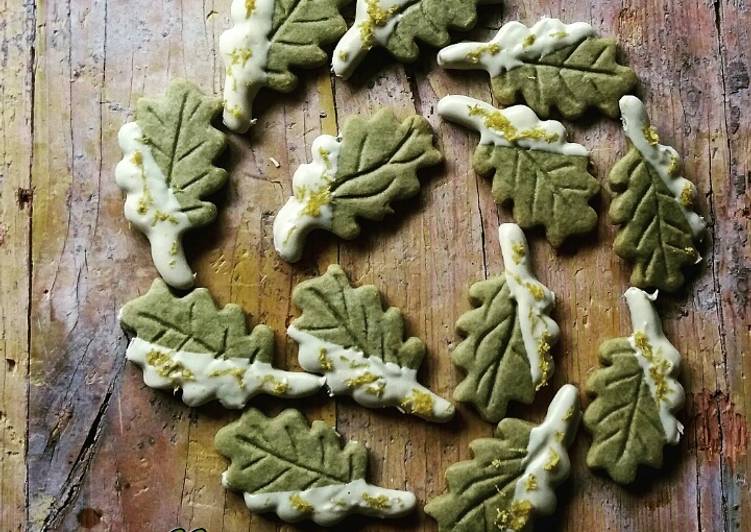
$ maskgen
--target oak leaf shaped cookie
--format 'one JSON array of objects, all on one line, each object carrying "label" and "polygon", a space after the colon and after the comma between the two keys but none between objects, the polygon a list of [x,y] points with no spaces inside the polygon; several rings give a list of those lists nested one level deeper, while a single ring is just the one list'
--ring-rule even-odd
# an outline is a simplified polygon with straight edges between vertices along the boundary
[{"label": "oak leaf shaped cookie", "polygon": [[306,236],[315,228],[325,229],[344,239],[353,239],[360,233],[357,217],[379,221],[392,212],[391,202],[417,195],[421,186],[416,173],[419,168],[439,163],[443,157],[433,145],[433,131],[427,120],[419,116],[412,116],[400,122],[391,110],[384,109],[369,119],[356,117],[349,120],[344,127],[341,138],[325,135],[319,136],[312,145],[312,162],[299,166],[293,178],[293,195],[277,214],[274,223],[274,244],[277,251],[286,261],[295,262],[300,259]]},{"label": "oak leaf shaped cookie", "polygon": [[439,52],[438,63],[445,68],[472,69],[483,69],[489,72],[494,96],[504,106],[513,104],[522,99],[541,117],[546,118],[551,115],[551,108],[556,107],[565,118],[578,118],[590,107],[596,108],[608,116],[618,117],[618,99],[634,88],[638,80],[631,68],[619,65],[616,60],[616,44],[614,40],[596,37],[592,27],[585,23],[565,24],[556,19],[544,18],[530,28],[517,21],[506,23],[491,41],[484,43],[461,43],[450,46]]},{"label": "oak leaf shaped cookie", "polygon": [[300,283],[293,292],[293,302],[304,312],[288,328],[288,335],[299,344],[299,363],[307,371],[323,374],[332,395],[350,395],[361,405],[372,408],[393,406],[431,421],[447,421],[455,411],[453,405],[419,384],[416,377],[425,353],[425,346],[420,339],[413,337],[404,340],[404,321],[400,311],[392,307],[384,311],[378,290],[372,285],[352,288],[346,275],[338,265],[330,265],[325,275]]},{"label": "oak leaf shaped cookie", "polygon": [[225,184],[227,172],[211,163],[225,148],[225,135],[210,125],[211,121],[221,108],[219,99],[204,96],[192,83],[177,79],[171,83],[164,97],[157,99],[142,98],[138,100],[135,121],[122,126],[117,137],[124,156],[116,168],[116,183],[126,194],[125,217],[149,238],[154,265],[164,280],[176,288],[187,289],[193,285],[193,274],[185,258],[181,240],[183,233],[192,228],[209,224],[216,216],[216,206],[201,199],[212,194]]},{"label": "oak leaf shaped cookie", "polygon": [[282,519],[291,523],[309,518],[319,525],[330,526],[352,513],[381,517],[398,517],[412,510],[417,499],[410,492],[385,489],[365,482],[367,467],[367,450],[361,443],[349,442],[343,448],[338,433],[322,421],[314,421],[311,426],[299,411],[287,409],[274,418],[268,418],[256,409],[249,409],[239,420],[219,430],[215,438],[215,446],[220,453],[230,459],[230,467],[222,474],[222,483],[227,488],[244,492],[244,500],[250,510],[256,512],[274,512]]},{"label": "oak leaf shaped cookie", "polygon": [[705,221],[693,210],[697,188],[688,180],[679,176],[680,164],[677,152],[671,147],[661,145],[656,131],[650,124],[642,102],[634,96],[626,96],[620,102],[625,132],[630,142],[630,148],[626,156],[617,163],[609,175],[609,185],[615,196],[611,203],[609,214],[611,222],[621,226],[614,243],[615,254],[635,263],[631,278],[632,285],[642,288],[655,288],[674,292],[686,281],[682,269],[702,260],[696,248],[706,226]]},{"label": "oak leaf shaped cookie", "polygon": [[224,123],[233,131],[244,133],[254,122],[252,115],[252,104],[261,88],[266,87],[281,92],[290,92],[297,86],[297,77],[291,72],[290,67],[314,68],[326,64],[328,56],[322,47],[339,39],[346,30],[346,24],[338,9],[348,0],[233,0],[231,7],[231,17],[234,25],[221,35],[219,44],[226,70],[224,93]]},{"label": "oak leaf shaped cookie", "polygon": [[447,493],[430,500],[424,511],[438,522],[440,532],[486,532],[504,530],[530,530],[534,516],[553,514],[556,504],[555,487],[569,477],[570,463],[567,448],[575,437],[581,415],[578,403],[578,390],[572,385],[565,385],[556,394],[549,407],[544,421],[539,426],[518,419],[506,418],[499,423],[494,438],[484,438],[473,441],[469,446],[474,459],[451,465],[446,472]]},{"label": "oak leaf shaped cookie", "polygon": [[207,289],[198,288],[183,297],[175,297],[164,282],[156,279],[148,293],[125,304],[118,315],[122,326],[136,334],[128,346],[126,357],[143,369],[144,382],[150,387],[160,389],[182,390],[182,400],[189,406],[197,406],[216,399],[226,408],[243,408],[248,399],[260,393],[289,398],[307,396],[319,390],[323,383],[320,377],[304,373],[278,370],[272,366],[274,344],[273,331],[265,325],[257,325],[249,334],[245,315],[239,306],[230,304],[218,310]]},{"label": "oak leaf shaped cookie", "polygon": [[500,0],[357,0],[355,22],[338,43],[333,53],[332,68],[336,75],[349,78],[371,49],[376,46],[384,47],[400,62],[414,62],[420,52],[415,40],[419,39],[435,47],[446,46],[450,41],[449,29],[468,30],[475,25],[477,18],[477,4],[500,3]]},{"label": "oak leaf shaped cookie", "polygon": [[589,153],[584,146],[566,142],[566,130],[559,121],[540,121],[531,109],[520,105],[500,110],[484,102],[469,97],[452,95],[444,97],[438,104],[438,113],[444,118],[480,132],[480,141],[473,158],[473,168],[481,175],[493,173],[492,193],[497,204],[512,200],[514,220],[524,229],[540,225],[545,227],[547,239],[556,247],[560,246],[568,236],[590,232],[597,224],[597,213],[588,203],[599,191],[599,183],[588,171]]},{"label": "oak leaf shaped cookie", "polygon": [[474,284],[470,290],[470,299],[476,308],[462,315],[457,322],[457,329],[465,338],[451,354],[452,361],[467,372],[465,379],[458,385],[454,393],[455,400],[472,403],[487,421],[498,423],[505,415],[508,402],[513,400],[528,404],[533,402],[536,391],[546,385],[555,367],[549,351],[558,339],[560,331],[556,323],[550,318],[549,313],[555,302],[555,295],[536,279],[530,268],[529,250],[523,232],[515,224],[503,224],[499,230],[503,258],[506,269],[502,276]]},{"label": "oak leaf shaped cookie", "polygon": [[624,293],[630,310],[634,332],[630,337],[609,340],[601,345],[599,356],[605,367],[594,372],[587,382],[586,390],[597,398],[587,407],[584,417],[585,427],[593,434],[593,441],[587,456],[587,465],[592,468],[603,468],[617,483],[626,484],[635,481],[638,464],[646,464],[658,469],[662,465],[663,445],[678,443],[684,429],[673,413],[684,403],[684,391],[677,379],[681,356],[664,336],[659,318],[652,304],[657,294],[651,296],[633,286]]}]

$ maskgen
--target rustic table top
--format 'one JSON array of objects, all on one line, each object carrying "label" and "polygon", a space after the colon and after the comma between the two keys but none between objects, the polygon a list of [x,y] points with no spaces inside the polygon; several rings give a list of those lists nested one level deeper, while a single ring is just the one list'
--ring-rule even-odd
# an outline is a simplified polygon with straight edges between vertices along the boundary
[{"label": "rustic table top", "polygon": [[[139,369],[125,360],[126,338],[117,321],[117,308],[149,287],[155,275],[145,238],[130,228],[122,215],[123,199],[112,172],[121,155],[115,137],[141,95],[161,95],[172,77],[187,77],[209,92],[220,93],[224,70],[216,51],[219,34],[228,26],[229,0],[6,0],[0,3],[2,34],[2,164],[0,190],[0,529],[164,530],[203,527],[210,532],[295,530],[276,520],[250,515],[238,494],[225,492],[218,479],[227,462],[212,449],[214,432],[239,414],[211,406],[191,410],[169,394],[144,387]],[[429,349],[420,377],[435,391],[448,397],[462,376],[447,356],[457,341],[453,323],[466,309],[469,284],[502,271],[496,226],[511,219],[509,209],[494,206],[488,180],[478,177],[469,166],[477,136],[438,119],[437,99],[453,92],[490,100],[487,76],[479,72],[446,72],[435,66],[435,51],[424,46],[423,59],[414,65],[399,65],[377,52],[349,83],[331,77],[325,68],[302,74],[299,90],[288,96],[263,91],[256,107],[260,120],[248,135],[232,137],[224,160],[232,178],[217,200],[221,211],[217,222],[194,233],[188,252],[200,286],[208,287],[221,305],[233,301],[276,331],[278,365],[296,369],[296,347],[283,333],[296,312],[289,299],[294,285],[338,261],[357,284],[372,283],[407,316],[409,333],[423,338]],[[559,491],[559,511],[541,530],[751,530],[747,414],[751,409],[750,211],[749,62],[751,12],[743,0],[616,0],[556,2],[506,0],[503,7],[485,6],[472,37],[489,38],[504,20],[535,21],[543,15],[591,22],[601,33],[616,36],[626,58],[642,79],[641,93],[664,140],[684,154],[687,176],[699,186],[701,211],[711,222],[704,263],[683,294],[661,298],[660,309],[668,335],[685,356],[681,378],[687,391],[684,441],[668,450],[662,472],[644,471],[635,485],[624,489],[584,466],[590,436],[581,431],[572,450],[573,476]],[[426,116],[434,127],[447,163],[421,174],[423,190],[384,223],[367,223],[363,236],[349,243],[321,234],[299,265],[289,266],[275,255],[271,242],[272,215],[290,193],[293,169],[307,161],[314,137],[333,132],[351,115],[372,112],[384,106]],[[597,232],[555,252],[537,230],[528,233],[539,278],[559,295],[555,317],[563,330],[554,382],[530,407],[513,407],[509,414],[539,421],[554,390],[566,381],[580,385],[597,365],[597,346],[605,339],[631,330],[623,299],[630,270],[612,251],[614,228],[606,222],[607,193],[596,204],[601,217]],[[371,449],[371,480],[387,487],[410,487],[422,503],[444,489],[443,471],[451,464],[469,456],[468,443],[494,429],[463,405],[454,421],[441,427],[388,411],[367,410],[347,400],[320,398],[290,404],[335,425],[346,438],[362,441]],[[571,125],[573,139],[591,148],[594,172],[602,182],[625,146],[617,121],[593,118]],[[350,521],[342,530],[436,530],[435,523],[420,511],[399,522]],[[281,409],[279,403],[255,401],[267,413]]]}]

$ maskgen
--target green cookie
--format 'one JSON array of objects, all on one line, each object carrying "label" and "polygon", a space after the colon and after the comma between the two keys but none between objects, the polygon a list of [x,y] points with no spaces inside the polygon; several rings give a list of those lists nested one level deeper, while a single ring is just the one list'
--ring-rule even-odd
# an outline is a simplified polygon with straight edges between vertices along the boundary
[{"label": "green cookie", "polygon": [[489,72],[494,96],[505,106],[524,100],[539,116],[547,118],[554,106],[565,117],[571,119],[579,117],[589,108],[595,108],[611,117],[618,117],[618,99],[629,92],[637,85],[637,77],[631,69],[618,64],[616,60],[616,43],[611,39],[597,38],[591,25],[584,23],[565,24],[556,19],[544,18],[530,28],[517,21],[506,23],[489,43],[460,43],[441,50],[438,56],[438,63],[445,68],[470,69],[484,69]]},{"label": "green cookie", "polygon": [[475,25],[477,18],[477,4],[500,3],[500,0],[397,0],[388,2],[387,6],[380,0],[357,0],[355,21],[353,25],[341,39],[334,50],[332,65],[333,71],[340,77],[349,78],[365,57],[370,49],[377,46],[384,47],[400,62],[414,62],[420,52],[415,40],[421,40],[435,47],[446,46],[450,41],[449,29],[469,30]]},{"label": "green cookie", "polygon": [[304,312],[288,328],[288,335],[299,344],[299,363],[307,371],[323,374],[332,395],[350,395],[361,405],[371,408],[392,406],[432,421],[447,421],[454,413],[453,405],[419,384],[416,377],[425,353],[425,346],[420,339],[413,337],[404,340],[404,322],[400,311],[393,307],[384,311],[378,290],[373,286],[352,288],[346,275],[338,265],[331,265],[325,275],[300,283],[293,292],[293,301]]},{"label": "green cookie", "polygon": [[553,246],[559,247],[568,237],[589,232],[597,225],[597,213],[588,203],[599,191],[599,182],[588,172],[589,152],[584,146],[566,142],[566,130],[559,121],[541,121],[531,109],[520,105],[500,110],[484,102],[464,96],[445,96],[438,104],[438,113],[444,118],[478,131],[482,137],[473,157],[473,168],[481,175],[493,174],[492,192],[496,203],[513,202],[513,218],[523,229],[544,225],[547,238]]},{"label": "green cookie", "polygon": [[297,86],[297,78],[290,67],[315,68],[327,63],[327,55],[322,47],[339,39],[346,32],[346,24],[339,12],[340,7],[349,0],[233,0],[231,7],[232,28],[225,31],[220,38],[220,49],[226,66],[224,123],[232,130],[243,133],[256,121],[252,117],[252,103],[261,88],[266,87],[282,92],[291,92]]},{"label": "green cookie", "polygon": [[587,455],[587,465],[592,468],[603,468],[617,483],[628,484],[635,480],[639,463],[658,468],[662,465],[663,445],[679,443],[683,427],[673,414],[683,404],[684,392],[677,378],[681,356],[664,336],[658,315],[651,304],[655,298],[636,288],[630,288],[626,293],[635,330],[631,337],[608,340],[601,345],[599,354],[603,367],[592,374],[587,383],[587,392],[597,398],[587,407],[584,417],[584,425],[593,435],[592,445]]},{"label": "green cookie", "polygon": [[457,322],[457,329],[465,338],[451,354],[452,361],[467,372],[466,378],[456,387],[454,398],[459,401],[470,402],[487,421],[497,423],[505,416],[508,402],[513,400],[528,404],[533,402],[536,391],[547,384],[554,369],[554,363],[550,351],[559,338],[559,328],[549,315],[555,301],[555,295],[537,280],[531,270],[528,245],[521,229],[513,224],[504,224],[498,229],[505,268],[503,276],[475,283],[470,290],[470,300],[475,308],[462,315]]},{"label": "green cookie", "polygon": [[556,506],[555,487],[569,477],[570,465],[567,449],[575,437],[580,416],[577,388],[566,384],[557,393],[550,405],[545,420],[538,426],[518,419],[508,418],[499,423],[494,437],[475,440],[469,445],[474,459],[451,465],[446,472],[447,493],[430,500],[424,511],[438,522],[440,532],[488,532],[502,530],[530,530],[535,516],[553,514]]},{"label": "green cookie", "polygon": [[197,406],[217,398],[226,408],[243,408],[248,399],[259,393],[267,393],[281,397],[300,397],[315,393],[323,383],[319,377],[303,373],[282,371],[272,367],[274,343],[273,331],[265,325],[258,325],[249,333],[245,315],[239,306],[230,304],[219,310],[206,289],[196,289],[183,297],[175,297],[165,283],[157,278],[148,293],[129,302],[121,309],[119,318],[123,327],[137,335],[131,340],[126,354],[127,358],[143,368],[144,381],[149,387],[172,390],[182,389],[182,399],[188,406]]},{"label": "green cookie", "polygon": [[400,122],[391,110],[385,108],[369,119],[354,117],[347,121],[340,138],[327,135],[319,136],[312,144],[312,162],[298,167],[293,179],[293,195],[277,214],[274,223],[274,244],[277,251],[286,261],[295,262],[301,258],[305,237],[316,228],[330,231],[342,238],[353,239],[361,232],[357,218],[380,220],[393,212],[391,202],[412,197],[420,191],[420,184],[416,173],[419,168],[437,164],[441,161],[441,154],[433,145],[433,131],[427,120],[419,116],[411,116]]},{"label": "green cookie", "polygon": [[635,97],[627,96],[621,100],[624,129],[630,142],[630,148],[626,156],[615,165],[609,176],[609,183],[614,195],[609,212],[610,221],[621,226],[614,243],[615,253],[634,263],[630,284],[643,288],[655,288],[672,292],[678,290],[685,281],[683,269],[702,260],[697,248],[707,224],[694,210],[696,187],[688,180],[680,176],[680,162],[677,152],[671,147],[661,145],[656,131],[650,124],[642,102]]},{"label": "green cookie", "polygon": [[116,168],[116,183],[126,194],[125,217],[148,237],[155,266],[164,280],[176,288],[187,289],[193,285],[193,274],[185,259],[181,239],[184,232],[192,228],[206,225],[214,219],[217,211],[215,205],[203,200],[223,186],[227,178],[226,171],[211,164],[225,148],[225,135],[211,125],[212,120],[222,107],[219,99],[204,96],[200,90],[188,81],[176,80],[171,83],[164,97],[157,99],[140,98],[137,104],[136,121],[125,124],[117,136],[124,156]]},{"label": "green cookie", "polygon": [[256,512],[274,511],[282,519],[289,522],[311,519],[319,525],[331,526],[353,512],[378,517],[398,517],[412,510],[416,501],[412,493],[381,488],[366,483],[367,451],[364,445],[352,441],[342,448],[339,433],[321,421],[314,421],[312,427],[298,410],[285,410],[274,418],[268,418],[256,409],[249,409],[239,420],[219,430],[215,438],[215,446],[220,453],[230,459],[230,467],[222,474],[222,483],[227,488],[244,492],[244,500],[250,510]]}]

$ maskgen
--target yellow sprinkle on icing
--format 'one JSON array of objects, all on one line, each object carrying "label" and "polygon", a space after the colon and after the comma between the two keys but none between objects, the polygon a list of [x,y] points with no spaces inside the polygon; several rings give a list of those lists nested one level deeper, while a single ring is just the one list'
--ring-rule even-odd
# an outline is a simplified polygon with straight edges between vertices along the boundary
[{"label": "yellow sprinkle on icing", "polygon": [[555,433],[555,437],[557,441],[561,443],[564,441],[565,437],[565,433],[560,431],[558,431]]},{"label": "yellow sprinkle on icing", "polygon": [[382,397],[385,389],[385,383],[381,382],[369,385],[366,389],[366,392],[370,394],[378,397]]},{"label": "yellow sprinkle on icing", "polygon": [[172,256],[176,256],[178,252],[178,245],[177,241],[173,241],[173,242],[170,248],[169,253]]},{"label": "yellow sprinkle on icing", "polygon": [[547,385],[550,374],[551,366],[549,357],[551,348],[550,342],[551,338],[549,333],[546,330],[541,337],[538,345],[539,363],[539,367],[541,375],[539,384],[536,387],[536,391]]},{"label": "yellow sprinkle on icing", "polygon": [[525,483],[525,487],[526,491],[534,491],[538,489],[538,485],[536,477],[534,474],[529,474],[526,478]]},{"label": "yellow sprinkle on icing", "polygon": [[388,497],[382,494],[377,496],[372,496],[367,493],[363,493],[362,498],[366,505],[371,508],[380,510],[387,509],[391,508],[391,504]]},{"label": "yellow sprinkle on icing", "polygon": [[389,21],[398,11],[398,6],[393,6],[387,9],[380,8],[378,0],[367,0],[367,6],[366,11],[367,15],[367,19],[359,25],[361,39],[364,47],[369,49],[373,46],[375,39],[375,34],[374,32],[376,27],[385,27]]},{"label": "yellow sprinkle on icing", "polygon": [[539,301],[543,300],[545,296],[545,292],[541,285],[534,283],[526,283],[526,287],[534,298]]},{"label": "yellow sprinkle on icing", "polygon": [[637,330],[634,334],[634,344],[644,357],[650,363],[649,372],[655,386],[654,394],[658,402],[665,400],[671,390],[668,381],[669,374],[672,368],[671,364],[660,355],[659,350],[654,350],[647,337],[643,331]]},{"label": "yellow sprinkle on icing", "polygon": [[327,356],[327,351],[325,348],[321,348],[319,352],[319,364],[322,370],[327,372],[332,370],[333,366],[331,362]]},{"label": "yellow sprinkle on icing", "polygon": [[672,156],[670,164],[668,168],[668,174],[672,176],[675,176],[678,172],[680,168],[680,161],[677,156]]},{"label": "yellow sprinkle on icing", "polygon": [[246,17],[250,17],[255,9],[256,5],[256,0],[245,0]]},{"label": "yellow sprinkle on icing", "polygon": [[304,514],[308,514],[313,513],[314,509],[313,505],[301,497],[298,493],[295,493],[290,496],[290,504],[299,512]]},{"label": "yellow sprinkle on icing", "polygon": [[181,379],[184,381],[190,381],[195,379],[194,374],[187,368],[180,363],[172,359],[168,353],[156,350],[150,350],[146,356],[146,361],[148,365],[152,366],[161,377],[169,379]]},{"label": "yellow sprinkle on icing", "polygon": [[379,377],[369,372],[365,372],[355,377],[346,380],[346,386],[352,389],[378,381]]},{"label": "yellow sprinkle on icing", "polygon": [[466,55],[466,59],[469,63],[474,64],[479,63],[480,59],[483,54],[496,55],[501,51],[501,47],[496,43],[489,43],[478,47],[474,50],[470,52]]},{"label": "yellow sprinkle on icing", "polygon": [[242,383],[245,373],[244,369],[238,368],[226,368],[212,371],[209,375],[211,377],[232,376],[236,378],[240,383]]},{"label": "yellow sprinkle on icing", "polygon": [[526,527],[532,513],[533,507],[530,501],[526,500],[521,500],[512,502],[508,510],[497,509],[497,515],[495,523],[499,529],[504,530],[521,531]]},{"label": "yellow sprinkle on icing", "polygon": [[690,184],[686,184],[681,191],[679,199],[681,205],[685,208],[689,209],[693,208],[694,200],[694,187]]},{"label": "yellow sprinkle on icing", "polygon": [[263,377],[262,382],[271,386],[271,389],[274,394],[280,396],[285,394],[289,390],[289,385],[285,382],[281,381],[271,375],[267,375]]},{"label": "yellow sprinkle on icing", "polygon": [[645,137],[649,144],[653,145],[657,145],[660,140],[657,130],[652,126],[644,126],[643,133]]},{"label": "yellow sprinkle on icing", "polygon": [[232,51],[230,55],[231,63],[233,65],[237,64],[238,65],[244,66],[247,61],[252,57],[252,50],[250,49],[237,48]]},{"label": "yellow sprinkle on icing", "polygon": [[143,166],[143,156],[141,152],[137,150],[133,154],[131,158],[132,163],[140,168],[144,167]]},{"label": "yellow sprinkle on icing", "polygon": [[152,222],[152,226],[154,226],[158,223],[169,221],[170,223],[177,224],[178,222],[177,218],[173,214],[165,213],[159,210],[156,210]]},{"label": "yellow sprinkle on icing", "polygon": [[561,39],[564,38],[568,36],[568,33],[565,31],[560,31],[556,32],[549,33],[550,37]]},{"label": "yellow sprinkle on icing", "polygon": [[401,402],[401,407],[406,411],[410,413],[414,413],[425,416],[431,415],[433,411],[433,399],[430,394],[416,389],[413,389],[411,393]]},{"label": "yellow sprinkle on icing", "polygon": [[489,128],[501,133],[509,142],[513,142],[524,139],[539,140],[549,143],[557,142],[560,138],[558,134],[550,133],[539,127],[531,129],[520,130],[515,127],[510,120],[497,110],[489,110],[477,105],[469,105],[469,116],[482,116],[484,119],[484,125]]},{"label": "yellow sprinkle on icing", "polygon": [[558,466],[560,462],[560,457],[558,453],[554,449],[550,449],[550,455],[547,462],[545,463],[544,468],[547,471],[551,471],[555,470]]},{"label": "yellow sprinkle on icing", "polygon": [[323,187],[308,194],[306,200],[305,205],[302,211],[304,214],[315,217],[320,216],[321,208],[331,202],[331,195],[328,187]]},{"label": "yellow sprinkle on icing", "polygon": [[524,39],[523,44],[523,48],[527,48],[531,46],[535,43],[536,39],[535,35],[531,34]]},{"label": "yellow sprinkle on icing", "polygon": [[563,418],[564,421],[568,421],[569,420],[573,417],[575,410],[573,406],[571,406],[567,411]]},{"label": "yellow sprinkle on icing", "polygon": [[512,245],[512,249],[513,259],[516,264],[520,264],[526,255],[526,248],[524,244],[520,242],[514,242]]},{"label": "yellow sprinkle on icing", "polygon": [[142,215],[145,215],[151,208],[153,204],[153,199],[150,192],[149,188],[144,184],[143,192],[139,199],[137,207],[137,212]]}]

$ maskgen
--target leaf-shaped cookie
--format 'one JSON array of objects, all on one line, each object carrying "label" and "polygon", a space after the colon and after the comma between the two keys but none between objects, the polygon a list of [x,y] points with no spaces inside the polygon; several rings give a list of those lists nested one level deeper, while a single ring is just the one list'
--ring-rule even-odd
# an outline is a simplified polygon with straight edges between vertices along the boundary
[{"label": "leaf-shaped cookie", "polygon": [[278,213],[274,222],[274,242],[277,252],[288,262],[300,260],[306,236],[315,228],[327,229],[343,239],[353,239],[360,233],[357,217],[379,221],[392,212],[391,202],[412,197],[418,193],[420,185],[416,172],[419,168],[440,163],[442,154],[433,146],[433,131],[427,120],[419,116],[412,116],[400,122],[391,110],[384,109],[370,119],[352,118],[346,124],[340,139],[329,135],[318,136],[312,147],[313,162],[299,166],[293,178],[293,195]]},{"label": "leaf-shaped cookie", "polygon": [[489,532],[530,530],[534,516],[553,514],[556,504],[555,487],[569,476],[570,466],[567,448],[574,439],[581,414],[578,403],[578,390],[572,385],[565,385],[557,393],[551,403],[544,421],[537,426],[518,419],[506,418],[498,424],[495,437],[475,440],[469,445],[474,459],[451,465],[446,472],[448,493],[431,499],[424,510],[438,522],[440,532]]},{"label": "leaf-shaped cookie", "polygon": [[212,162],[225,147],[225,135],[211,126],[212,118],[222,109],[219,99],[204,96],[192,83],[177,79],[171,83],[164,97],[157,99],[140,98],[137,104],[136,120],[122,126],[118,135],[119,144],[125,155],[116,168],[116,183],[126,194],[125,217],[148,237],[155,266],[164,280],[176,288],[187,289],[193,285],[193,275],[184,255],[181,239],[184,232],[192,228],[208,224],[216,217],[216,206],[201,199],[222,188],[227,178],[226,170],[213,166]]},{"label": "leaf-shaped cookie", "polygon": [[531,109],[520,105],[501,110],[468,96],[445,96],[439,103],[438,112],[444,118],[480,132],[480,142],[474,154],[473,167],[480,175],[494,173],[492,191],[496,204],[513,200],[513,217],[523,229],[541,225],[545,227],[548,240],[557,248],[567,237],[592,231],[597,222],[597,212],[587,203],[599,190],[599,183],[587,170],[589,162],[587,149],[582,145],[566,142],[566,130],[559,121],[540,121]]},{"label": "leaf-shaped cookie", "polygon": [[503,224],[498,231],[506,270],[502,276],[477,283],[470,288],[470,299],[476,308],[462,315],[457,322],[457,329],[466,339],[458,345],[451,355],[452,361],[467,372],[467,376],[457,387],[454,393],[454,400],[473,403],[485,420],[496,423],[504,417],[508,402],[513,400],[528,404],[533,402],[536,390],[546,385],[554,367],[550,351],[561,333],[556,323],[550,318],[549,313],[555,302],[555,295],[537,280],[531,270],[528,245],[521,229],[516,224]]},{"label": "leaf-shaped cookie", "polygon": [[639,463],[658,468],[662,465],[663,445],[678,443],[684,429],[673,413],[683,405],[684,391],[677,379],[681,356],[664,335],[659,317],[652,304],[657,294],[651,296],[633,286],[624,293],[630,310],[634,332],[630,337],[610,340],[600,346],[600,358],[605,367],[594,372],[587,383],[587,392],[597,397],[586,409],[583,422],[594,438],[587,456],[587,465],[592,468],[604,468],[614,481],[624,484],[634,482]]},{"label": "leaf-shaped cookie", "polygon": [[415,496],[410,492],[385,489],[366,483],[367,461],[367,449],[361,444],[352,441],[342,448],[339,433],[321,421],[314,421],[311,426],[298,410],[285,410],[274,418],[268,418],[255,409],[249,409],[239,420],[219,430],[215,438],[215,445],[219,452],[231,460],[231,464],[221,477],[225,487],[244,492],[244,500],[249,509],[255,512],[275,511],[281,519],[292,523],[307,518],[323,526],[333,525],[352,512],[379,517],[398,517],[412,510],[416,501]]},{"label": "leaf-shaped cookie", "polygon": [[656,131],[650,124],[642,102],[636,97],[626,96],[620,102],[625,132],[630,142],[630,148],[626,156],[615,165],[609,176],[609,185],[615,196],[611,203],[609,216],[612,223],[622,225],[613,244],[616,254],[634,263],[630,284],[643,288],[655,288],[675,292],[684,282],[683,268],[701,261],[701,257],[696,248],[706,226],[704,221],[693,209],[697,189],[689,180],[679,176],[680,164],[677,152],[671,147],[661,145]]},{"label": "leaf-shaped cookie", "polygon": [[282,92],[291,92],[297,86],[297,77],[290,71],[291,67],[314,68],[326,64],[327,56],[322,46],[335,41],[346,32],[346,24],[338,9],[348,0],[233,0],[231,7],[231,16],[234,26],[221,35],[219,44],[226,68],[224,92],[224,123],[232,130],[243,134],[255,121],[252,117],[252,103],[261,88],[266,87]]},{"label": "leaf-shaped cookie", "polygon": [[348,79],[374,46],[384,47],[400,62],[414,62],[420,51],[415,41],[419,39],[435,47],[445,46],[450,42],[449,29],[468,30],[475,25],[477,18],[477,4],[500,3],[500,0],[357,0],[355,21],[353,25],[341,39],[334,50],[332,64],[335,74]]},{"label": "leaf-shaped cookie", "polygon": [[217,398],[226,408],[243,408],[248,399],[260,393],[266,393],[281,397],[300,397],[315,393],[324,383],[320,377],[300,372],[288,372],[272,368],[274,341],[272,330],[264,325],[257,325],[249,335],[245,315],[239,306],[230,304],[219,310],[206,289],[199,288],[180,298],[174,296],[166,285],[158,278],[146,294],[131,301],[122,308],[119,316],[122,326],[136,334],[128,346],[126,357],[143,369],[144,382],[152,388],[177,390],[182,387],[182,399],[188,406],[197,406]]},{"label": "leaf-shaped cookie", "polygon": [[404,322],[400,311],[392,307],[384,311],[378,290],[372,285],[352,288],[346,275],[338,265],[330,265],[326,274],[299,284],[293,292],[293,301],[304,312],[288,328],[288,335],[299,344],[299,363],[307,371],[323,374],[332,395],[350,395],[361,405],[372,408],[393,406],[431,421],[445,421],[453,416],[454,406],[417,382],[417,372],[425,353],[425,346],[420,339],[413,337],[404,340]]},{"label": "leaf-shaped cookie", "polygon": [[438,63],[445,68],[472,69],[483,69],[489,72],[494,95],[502,105],[511,105],[522,99],[542,118],[550,116],[552,107],[556,107],[565,118],[577,118],[592,106],[610,117],[618,117],[618,99],[634,88],[638,80],[632,69],[617,64],[615,40],[596,37],[592,27],[585,23],[565,24],[556,19],[544,18],[530,28],[517,21],[506,23],[491,41],[484,43],[461,43],[450,46],[439,52]]}]

